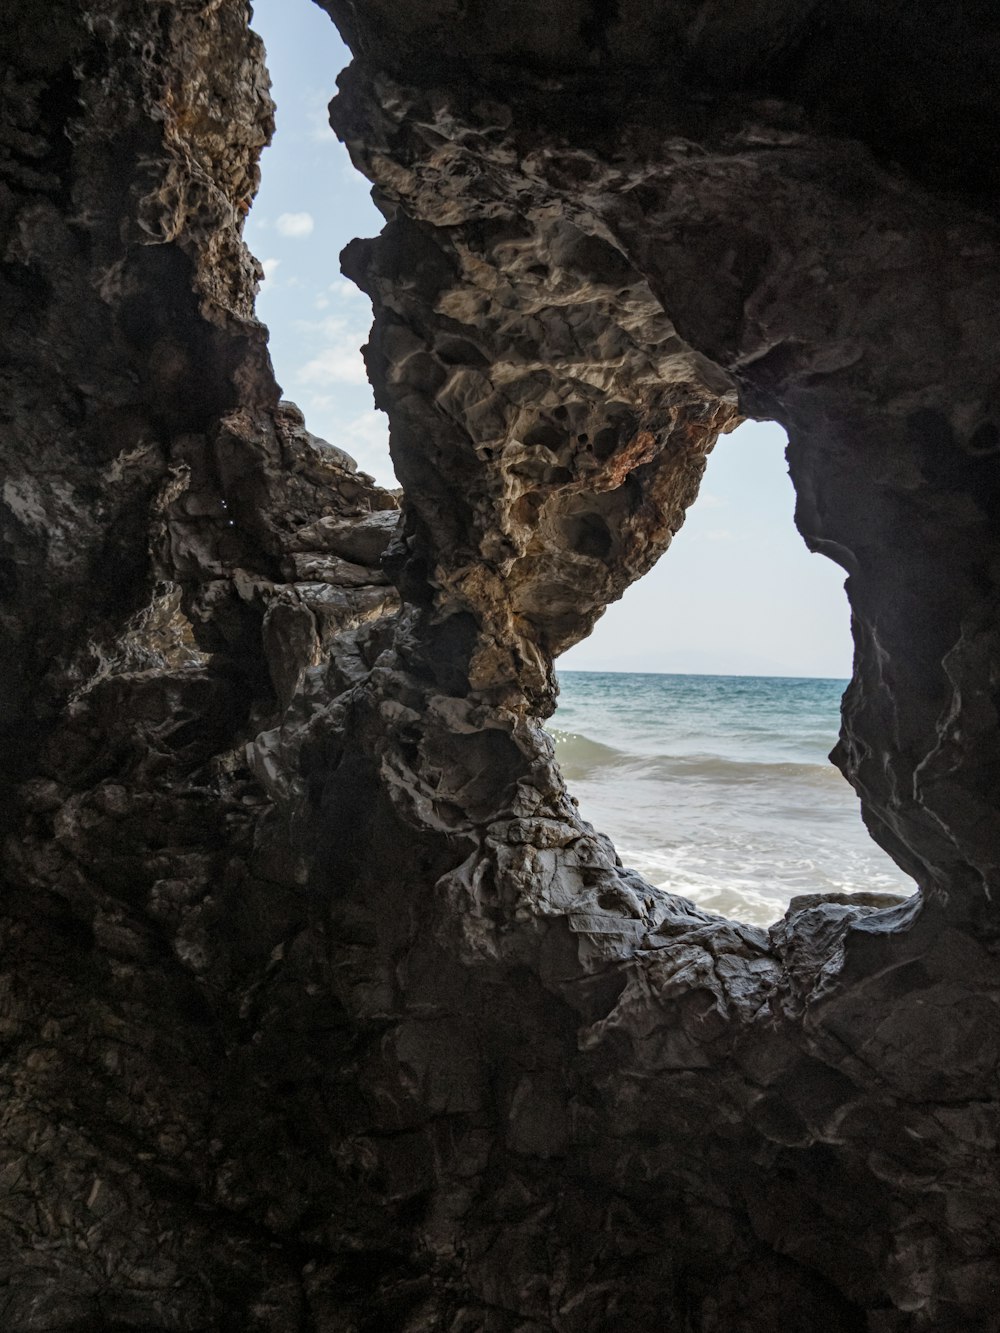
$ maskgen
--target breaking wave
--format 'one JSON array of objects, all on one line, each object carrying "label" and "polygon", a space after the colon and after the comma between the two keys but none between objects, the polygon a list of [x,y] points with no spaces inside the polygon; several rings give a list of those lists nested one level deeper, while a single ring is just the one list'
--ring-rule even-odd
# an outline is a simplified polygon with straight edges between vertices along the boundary
[{"label": "breaking wave", "polygon": [[870,838],[861,820],[857,796],[827,757],[838,732],[841,681],[643,675],[624,673],[560,673],[561,701],[551,729],[557,760],[583,817],[612,838],[623,860],[652,883],[732,917],[764,925],[780,917],[791,896],[806,893],[875,891],[909,895],[914,885]]}]

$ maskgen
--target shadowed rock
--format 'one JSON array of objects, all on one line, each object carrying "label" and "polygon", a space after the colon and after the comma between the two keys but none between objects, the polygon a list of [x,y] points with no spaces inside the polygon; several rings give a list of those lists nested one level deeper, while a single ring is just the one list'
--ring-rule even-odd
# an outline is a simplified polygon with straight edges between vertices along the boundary
[{"label": "shadowed rock", "polygon": [[[258,269],[239,237],[272,121],[262,54],[239,0],[154,6],[119,0],[37,7],[14,0],[2,139],[4,737],[3,1078],[0,1310],[12,1330],[398,1330],[402,1333],[905,1331],[992,1330],[997,1290],[997,720],[997,251],[992,7],[870,7],[550,4],[328,0],[356,54],[331,115],[388,220],[380,237],[348,246],[344,269],[371,297],[376,319],[365,355],[405,498],[379,489],[278,394],[252,305]],[[643,882],[578,814],[541,723],[556,703],[552,661],[670,547],[718,435],[749,414],[784,424],[803,538],[847,569],[857,656],[835,760],[858,790],[871,833],[922,886],[919,897],[804,895],[769,932],[716,917]]]}]

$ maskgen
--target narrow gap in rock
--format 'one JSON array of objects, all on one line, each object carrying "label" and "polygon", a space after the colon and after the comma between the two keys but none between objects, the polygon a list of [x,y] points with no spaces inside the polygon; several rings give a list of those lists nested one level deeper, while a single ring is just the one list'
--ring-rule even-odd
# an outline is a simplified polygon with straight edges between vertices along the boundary
[{"label": "narrow gap in rock", "polygon": [[749,422],[716,443],[701,493],[665,558],[606,612],[591,636],[559,659],[560,706],[551,723],[560,764],[585,817],[613,838],[623,860],[651,882],[730,917],[765,925],[782,915],[791,897],[815,893],[911,894],[913,885],[863,828],[857,796],[828,758],[840,727],[839,706],[852,667],[848,609],[839,567],[809,552],[791,522],[795,498],[784,461],[785,436],[778,425]]},{"label": "narrow gap in rock", "polygon": [[369,299],[340,272],[339,252],[353,237],[377,235],[385,222],[370,200],[370,184],[357,172],[329,124],[327,106],[335,88],[335,73],[350,61],[350,53],[327,15],[311,3],[283,4],[276,0],[255,0],[252,25],[264,41],[276,110],[276,130],[272,146],[262,154],[262,185],[247,222],[245,239],[262,264],[265,275],[257,302],[257,316],[269,326],[271,358],[285,397],[300,405],[310,430],[346,452],[382,486],[396,486],[388,451],[386,415],[374,409],[361,351],[372,319]]}]

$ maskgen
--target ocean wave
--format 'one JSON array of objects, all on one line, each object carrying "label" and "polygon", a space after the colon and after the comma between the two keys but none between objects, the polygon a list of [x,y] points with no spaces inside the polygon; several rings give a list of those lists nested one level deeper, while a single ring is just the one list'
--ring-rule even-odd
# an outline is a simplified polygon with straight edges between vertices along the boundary
[{"label": "ocean wave", "polygon": [[831,763],[818,764],[789,761],[761,761],[739,760],[701,753],[685,756],[655,756],[649,762],[650,776],[663,779],[697,781],[727,784],[772,784],[786,782],[824,787],[842,785],[845,779]]},{"label": "ocean wave", "polygon": [[826,757],[839,729],[839,690],[834,683],[619,676],[569,678],[554,723],[555,754],[584,819],[613,838],[623,861],[652,883],[736,919],[764,925],[780,917],[790,897],[806,892],[912,891],[912,885],[869,836],[861,820],[856,794]]},{"label": "ocean wave", "polygon": [[774,855],[774,848],[756,856],[693,844],[649,848],[617,845],[622,861],[656,887],[688,898],[707,909],[751,924],[767,925],[781,917],[790,898],[801,893],[855,893],[878,892],[908,896],[915,887],[894,867],[883,871],[876,846],[846,855],[843,849],[813,848],[813,855],[796,857]]},{"label": "ocean wave", "polygon": [[553,730],[557,759],[567,778],[598,775],[597,769],[627,771],[631,777],[646,777],[654,780],[707,782],[725,785],[755,783],[795,783],[824,787],[842,784],[844,780],[838,770],[830,763],[817,764],[784,760],[768,761],[735,759],[704,752],[682,755],[660,754],[641,754],[622,750],[578,733]]},{"label": "ocean wave", "polygon": [[554,729],[550,733],[556,743],[556,755],[561,766],[568,775],[570,771],[588,771],[598,767],[613,767],[627,765],[637,757],[578,733]]}]

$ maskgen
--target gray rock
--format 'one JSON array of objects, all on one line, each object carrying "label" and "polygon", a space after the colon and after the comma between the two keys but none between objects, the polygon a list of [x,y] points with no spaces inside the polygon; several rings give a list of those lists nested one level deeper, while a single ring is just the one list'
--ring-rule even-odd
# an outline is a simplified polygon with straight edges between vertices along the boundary
[{"label": "gray rock", "polygon": [[[324,0],[358,53],[332,109],[335,123],[390,221],[378,239],[348,246],[344,264],[374,302],[368,364],[406,497],[379,488],[278,396],[253,304],[258,268],[239,235],[273,119],[262,55],[241,0],[157,7],[114,1],[11,2],[2,147],[4,734],[2,1044],[3,1317],[5,1329],[490,1330],[988,1333],[997,1324],[998,971],[996,377],[1000,283],[995,230],[998,18],[983,8],[748,6],[506,4],[491,7]],[[913,900],[805,894],[768,933],[722,919],[644,883],[578,815],[542,726],[556,699],[552,661],[667,550],[697,492],[707,452],[746,413],[785,424],[803,538],[847,569],[857,653],[836,760],[858,790],[871,833],[922,886]]]}]

